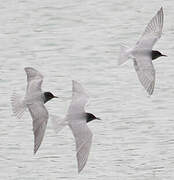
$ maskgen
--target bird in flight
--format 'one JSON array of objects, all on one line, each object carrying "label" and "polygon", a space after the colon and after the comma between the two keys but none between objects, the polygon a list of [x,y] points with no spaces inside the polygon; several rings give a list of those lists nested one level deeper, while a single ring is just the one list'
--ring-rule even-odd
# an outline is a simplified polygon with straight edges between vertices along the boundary
[{"label": "bird in flight", "polygon": [[58,133],[64,126],[68,125],[72,131],[73,134],[75,139],[76,145],[76,154],[78,166],[78,172],[79,174],[84,167],[87,161],[90,150],[90,149],[92,142],[92,133],[89,128],[88,129],[87,123],[92,121],[95,120],[99,120],[101,119],[97,117],[91,113],[85,112],[85,105],[87,104],[88,100],[88,96],[85,92],[85,91],[81,85],[81,84],[76,81],[72,80],[72,101],[69,107],[66,117],[62,120],[58,121],[58,117],[54,116],[52,116],[52,121],[55,129]]},{"label": "bird in flight", "polygon": [[119,59],[118,61],[118,65],[120,65],[127,61],[129,58],[133,59],[134,65],[134,67],[137,73],[139,79],[142,85],[150,96],[153,92],[154,91],[155,79],[155,70],[152,61],[162,56],[167,56],[156,50],[152,50],[153,47],[157,41],[161,36],[162,32],[164,15],[163,12],[163,8],[161,7],[159,11],[157,13],[151,20],[145,29],[145,30],[140,39],[136,44],[134,48],[131,49],[127,47],[123,46],[121,46]]},{"label": "bird in flight", "polygon": [[27,87],[25,97],[22,99],[20,95],[14,93],[11,98],[12,108],[14,114],[17,118],[21,118],[26,109],[28,109],[31,115],[33,122],[34,143],[34,154],[36,153],[40,146],[42,142],[45,132],[49,115],[47,110],[44,104],[50,100],[54,98],[58,98],[55,96],[50,92],[42,92],[41,87],[43,81],[43,77],[41,73],[31,67],[26,67],[24,69],[27,75]]}]

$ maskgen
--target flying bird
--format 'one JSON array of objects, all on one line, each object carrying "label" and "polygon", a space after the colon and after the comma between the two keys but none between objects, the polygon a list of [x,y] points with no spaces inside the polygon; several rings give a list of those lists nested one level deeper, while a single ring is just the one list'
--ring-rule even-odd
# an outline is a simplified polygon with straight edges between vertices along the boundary
[{"label": "flying bird", "polygon": [[155,70],[152,61],[162,56],[167,56],[156,50],[152,50],[153,47],[157,41],[161,36],[162,32],[164,15],[163,14],[163,9],[161,6],[161,8],[157,13],[151,20],[145,29],[145,30],[140,39],[136,44],[134,48],[131,49],[127,47],[123,46],[121,46],[119,59],[118,61],[118,65],[120,65],[127,61],[129,58],[133,59],[134,65],[134,67],[137,73],[139,79],[141,83],[149,95],[153,95],[152,94],[154,90],[155,80]]},{"label": "flying bird", "polygon": [[24,69],[27,75],[27,85],[26,94],[23,100],[18,94],[14,93],[11,98],[12,108],[14,114],[17,118],[21,118],[24,112],[28,109],[31,115],[33,122],[34,143],[34,154],[36,153],[40,146],[42,142],[46,128],[49,115],[47,110],[44,104],[50,100],[58,97],[54,96],[51,92],[42,92],[41,87],[43,80],[43,76],[38,71],[31,67],[26,67]]},{"label": "flying bird", "polygon": [[56,116],[52,116],[52,121],[55,129],[58,133],[64,126],[68,125],[72,131],[73,134],[75,139],[76,145],[76,154],[78,166],[78,173],[80,173],[84,167],[87,161],[90,150],[90,149],[92,142],[92,133],[88,127],[87,123],[92,121],[95,120],[99,120],[101,119],[97,117],[91,113],[85,112],[85,105],[87,104],[88,100],[88,96],[85,92],[85,91],[81,85],[81,84],[73,80],[72,83],[72,101],[69,107],[66,117],[62,120],[57,121],[58,118]]}]

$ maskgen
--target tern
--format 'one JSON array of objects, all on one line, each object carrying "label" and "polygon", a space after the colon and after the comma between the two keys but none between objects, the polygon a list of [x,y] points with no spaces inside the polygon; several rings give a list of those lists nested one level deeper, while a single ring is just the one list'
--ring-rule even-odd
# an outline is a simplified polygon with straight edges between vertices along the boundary
[{"label": "tern", "polygon": [[49,115],[47,110],[44,104],[50,100],[54,98],[58,98],[59,97],[55,96],[50,92],[42,92],[41,87],[43,80],[43,76],[38,71],[31,67],[26,67],[24,69],[27,75],[27,85],[26,94],[23,100],[19,94],[14,93],[11,98],[12,108],[14,114],[17,118],[21,118],[26,109],[28,109],[31,115],[33,122],[34,142],[34,154],[36,153],[40,146],[42,142],[45,132]]},{"label": "tern", "polygon": [[154,90],[155,80],[155,70],[152,61],[162,56],[167,56],[156,50],[152,50],[153,47],[157,41],[161,36],[162,32],[164,15],[163,14],[163,8],[161,7],[159,11],[157,13],[151,20],[145,29],[145,30],[140,39],[136,44],[136,46],[132,49],[129,48],[124,46],[121,46],[119,59],[118,61],[118,65],[120,65],[127,61],[129,58],[133,59],[134,65],[134,67],[137,73],[139,79],[141,83],[149,95],[153,95],[152,94]]},{"label": "tern", "polygon": [[87,104],[88,100],[88,96],[85,92],[85,91],[81,85],[81,84],[76,81],[72,80],[72,101],[69,107],[66,117],[62,120],[57,121],[59,117],[55,116],[52,116],[52,120],[54,128],[58,133],[64,126],[68,125],[72,131],[73,134],[75,139],[76,145],[76,154],[78,166],[78,172],[79,174],[84,167],[87,161],[90,150],[90,149],[92,142],[92,133],[89,128],[88,129],[87,123],[92,121],[95,120],[99,120],[101,119],[97,117],[91,113],[85,112],[85,105]]}]

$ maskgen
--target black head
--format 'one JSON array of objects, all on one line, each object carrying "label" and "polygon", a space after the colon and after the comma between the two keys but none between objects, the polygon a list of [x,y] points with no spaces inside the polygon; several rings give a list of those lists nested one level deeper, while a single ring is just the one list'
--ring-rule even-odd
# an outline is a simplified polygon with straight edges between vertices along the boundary
[{"label": "black head", "polygon": [[102,120],[100,118],[96,117],[94,117],[96,116],[90,113],[86,113],[86,121],[87,123],[91,121],[96,119],[97,120]]},{"label": "black head", "polygon": [[44,103],[45,103],[50,100],[54,98],[58,98],[59,97],[55,96],[50,92],[44,92]]},{"label": "black head", "polygon": [[163,55],[161,52],[152,50],[152,55],[151,53],[152,57],[152,61],[153,60],[157,58],[162,56],[166,56],[167,55]]}]

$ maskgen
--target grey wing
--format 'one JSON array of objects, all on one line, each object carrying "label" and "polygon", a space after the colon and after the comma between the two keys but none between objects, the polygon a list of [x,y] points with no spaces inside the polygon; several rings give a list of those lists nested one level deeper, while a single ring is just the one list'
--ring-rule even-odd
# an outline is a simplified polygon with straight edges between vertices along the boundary
[{"label": "grey wing", "polygon": [[154,90],[155,80],[155,70],[151,60],[150,56],[143,56],[145,57],[141,57],[141,59],[137,57],[138,58],[134,59],[134,66],[137,73],[139,79],[141,83],[145,89],[148,93],[150,95],[152,94]]},{"label": "grey wing", "polygon": [[41,79],[36,79],[34,80],[33,80],[29,82],[28,81],[27,90],[27,94],[30,95],[28,94],[32,95],[34,94],[41,93],[42,92],[41,87],[41,86],[43,82],[43,80]]},{"label": "grey wing", "polygon": [[81,113],[84,111],[84,108],[86,104],[88,101],[88,96],[85,91],[83,87],[82,88],[81,84],[75,81],[72,81],[72,93],[73,91],[72,96],[72,101],[69,108],[68,113],[68,114]]},{"label": "grey wing", "polygon": [[24,69],[27,75],[27,80],[28,82],[34,79],[38,78],[39,79],[43,79],[43,75],[38,71],[35,69],[31,67],[25,67]]},{"label": "grey wing", "polygon": [[85,121],[77,121],[79,120],[70,122],[69,125],[75,138],[76,146],[76,154],[78,166],[78,172],[80,173],[81,171],[84,167],[88,159],[89,154],[91,145],[92,143],[92,133],[88,127]]},{"label": "grey wing", "polygon": [[151,20],[147,26],[139,41],[137,42],[136,47],[139,48],[152,49],[152,48],[158,39],[161,37],[163,25],[164,14],[163,13],[163,9],[161,6],[161,8],[157,13]]},{"label": "grey wing", "polygon": [[28,106],[29,111],[32,117],[33,123],[34,142],[34,154],[36,153],[42,142],[45,132],[47,124],[48,118],[48,112],[43,103],[38,101],[38,102],[33,103],[29,105]]},{"label": "grey wing", "polygon": [[43,76],[38,71],[33,68],[29,67],[25,67],[27,68],[24,68],[27,75],[27,93],[31,94],[33,93],[37,93],[38,91],[41,92],[41,87],[43,80]]}]

